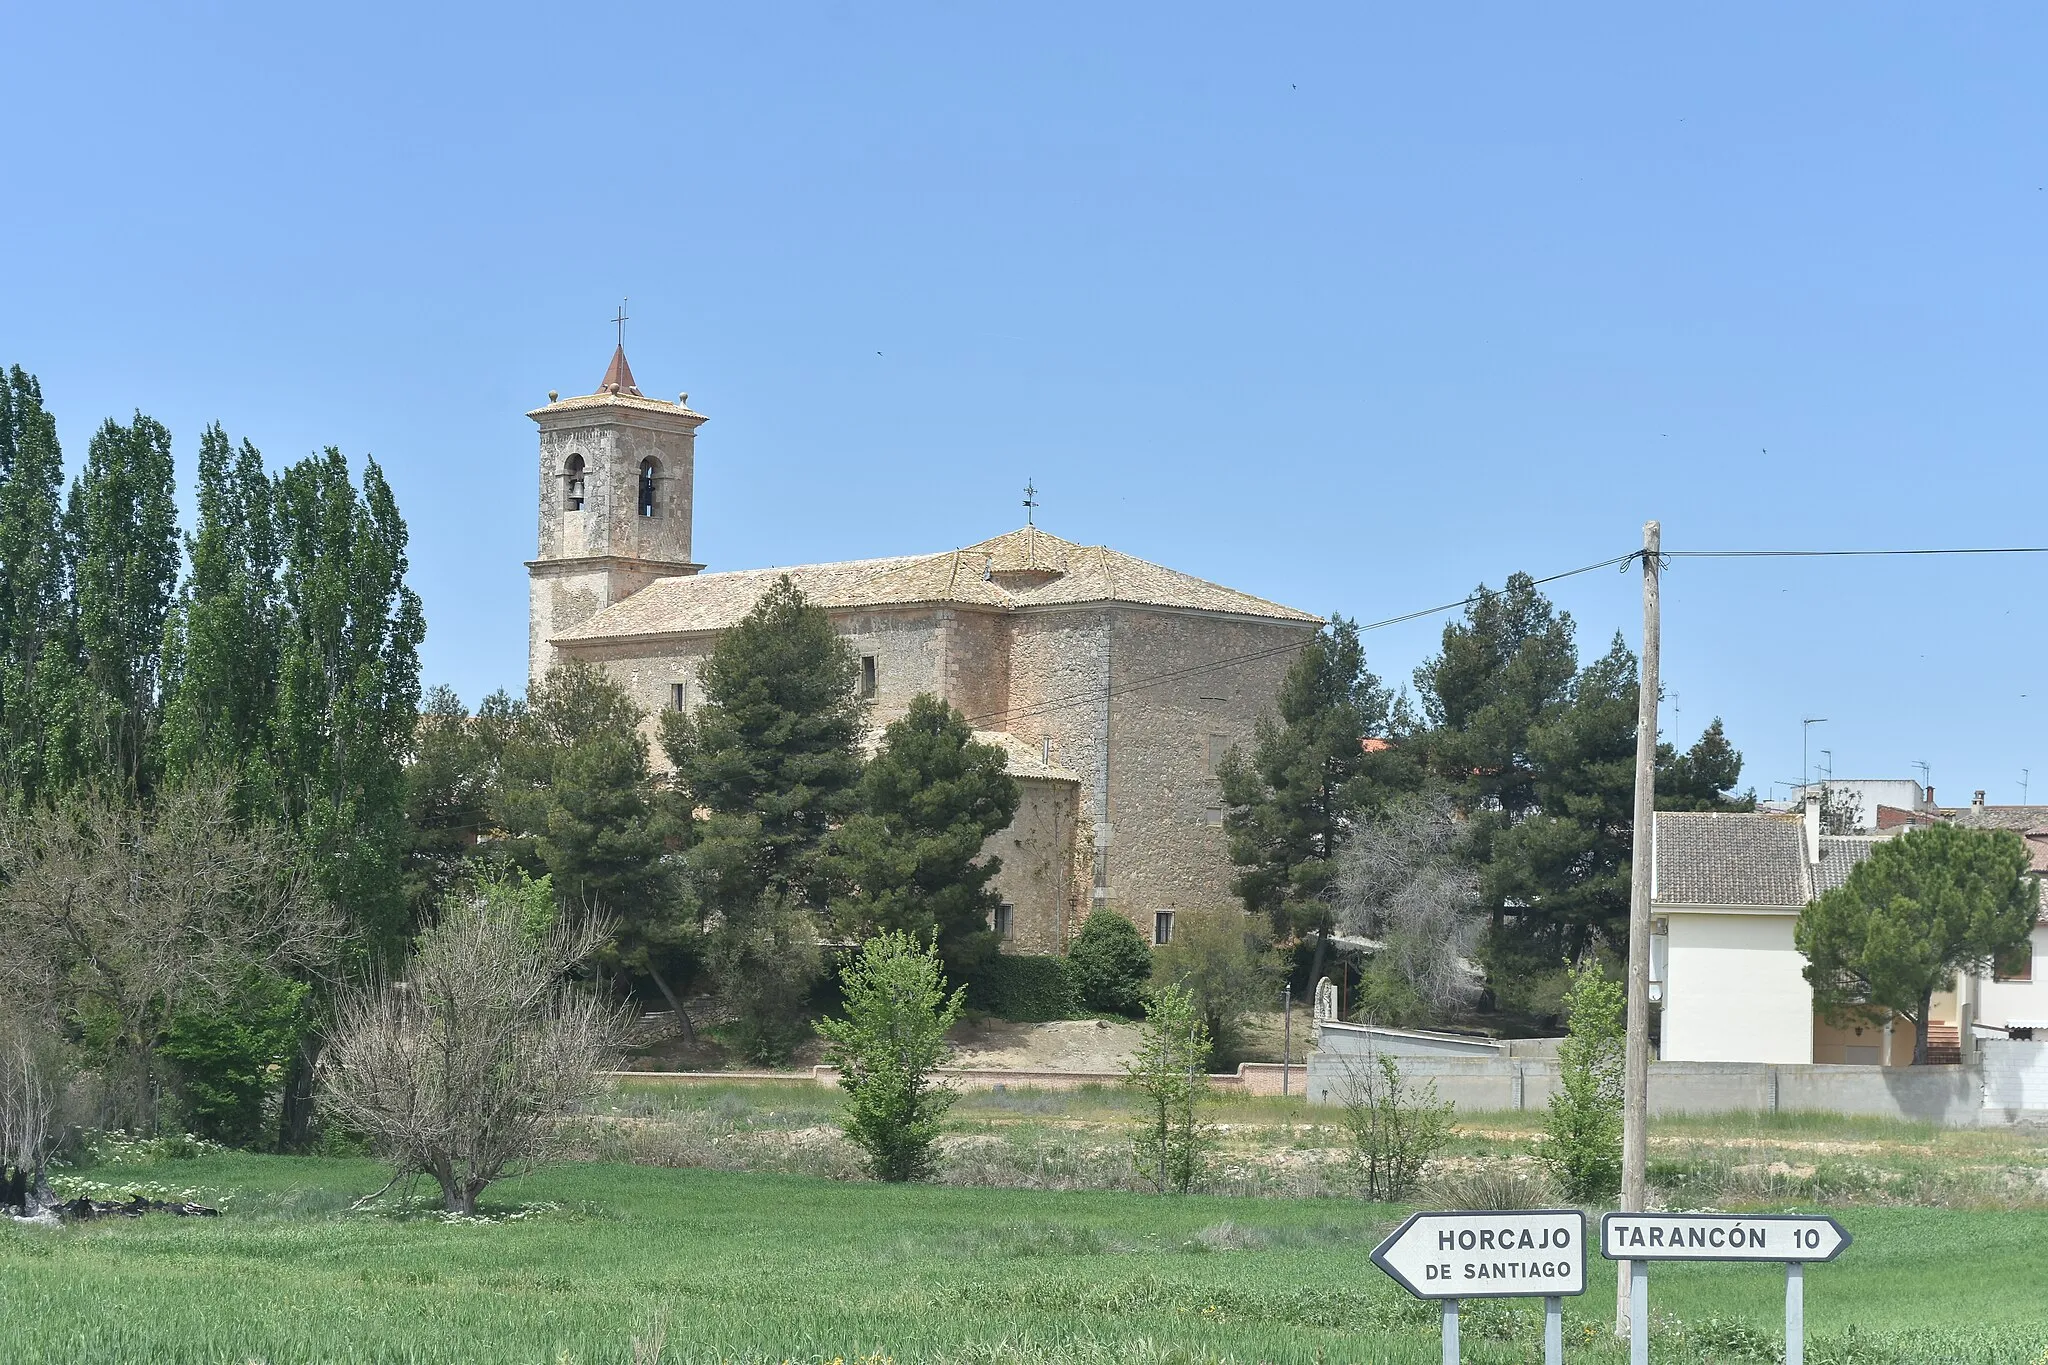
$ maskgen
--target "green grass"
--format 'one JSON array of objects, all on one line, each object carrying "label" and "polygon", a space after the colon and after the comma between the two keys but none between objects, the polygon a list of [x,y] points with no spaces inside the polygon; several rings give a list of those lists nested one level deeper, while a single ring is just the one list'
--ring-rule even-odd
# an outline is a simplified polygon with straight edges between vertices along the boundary
[{"label": "green grass", "polygon": [[[427,1212],[352,1214],[348,1202],[383,1181],[374,1162],[231,1155],[111,1167],[90,1173],[110,1185],[137,1180],[227,1201],[218,1221],[155,1216],[61,1229],[0,1228],[0,1360],[31,1362],[564,1362],[622,1362],[666,1319],[666,1360],[1123,1361],[1436,1362],[1435,1312],[1400,1295],[1365,1256],[1401,1211],[1340,1200],[1244,1199],[881,1185],[795,1176],[578,1164],[491,1188],[483,1204],[494,1221],[450,1224]],[[1840,1213],[1858,1240],[1840,1261],[1808,1273],[1814,1365],[2031,1365],[2048,1350],[2048,1213],[1879,1207]],[[1658,1362],[1767,1359],[1783,1281],[1773,1268],[1657,1268],[1652,1281]],[[1477,1304],[1467,1319],[1467,1361],[1493,1365],[1539,1360],[1531,1309]],[[1612,1311],[1611,1271],[1595,1261],[1592,1293],[1570,1308],[1574,1361],[1619,1360],[1602,1328]]]}]

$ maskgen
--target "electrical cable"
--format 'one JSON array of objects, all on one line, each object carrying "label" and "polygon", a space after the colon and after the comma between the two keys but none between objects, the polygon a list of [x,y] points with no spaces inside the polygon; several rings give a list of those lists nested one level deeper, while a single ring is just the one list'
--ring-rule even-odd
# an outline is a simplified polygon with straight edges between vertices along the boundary
[{"label": "electrical cable", "polygon": [[[1027,706],[967,717],[969,724],[981,728],[1000,726],[1106,700],[1138,690],[1300,651],[1301,641],[1291,641],[1284,644],[1174,670],[1107,687],[1096,687],[1052,698]],[[1450,602],[1421,609],[1357,626],[1360,634],[1472,605],[1490,594],[1481,592]],[[1531,580],[1533,587],[1632,561],[1639,552],[1633,552]]]}]

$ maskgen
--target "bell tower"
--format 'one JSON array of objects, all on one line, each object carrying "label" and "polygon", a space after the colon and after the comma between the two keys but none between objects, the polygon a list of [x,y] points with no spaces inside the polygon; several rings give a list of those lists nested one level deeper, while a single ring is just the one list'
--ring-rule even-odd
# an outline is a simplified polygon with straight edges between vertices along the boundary
[{"label": "bell tower", "polygon": [[562,400],[551,392],[548,404],[527,414],[539,427],[538,555],[528,565],[530,578],[529,675],[537,680],[554,660],[549,639],[660,578],[696,574],[703,566],[691,560],[695,431],[707,418],[687,408],[687,393],[673,403],[647,398],[636,386],[620,341],[597,393]]}]

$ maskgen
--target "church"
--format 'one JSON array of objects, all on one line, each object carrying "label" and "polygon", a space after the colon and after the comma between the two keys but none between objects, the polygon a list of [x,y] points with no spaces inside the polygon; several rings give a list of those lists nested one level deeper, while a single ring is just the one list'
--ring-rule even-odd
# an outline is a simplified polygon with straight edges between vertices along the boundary
[{"label": "church", "polygon": [[1015,820],[986,845],[1000,859],[998,932],[1007,952],[1060,953],[1090,910],[1103,905],[1129,917],[1154,944],[1170,941],[1177,912],[1235,906],[1216,768],[1233,745],[1250,746],[1257,718],[1270,712],[1289,664],[1322,624],[1321,618],[1102,547],[1072,543],[1031,525],[970,545],[929,553],[771,569],[710,572],[692,559],[694,449],[703,413],[641,393],[620,345],[595,394],[550,400],[528,414],[539,427],[538,554],[530,563],[529,670],[536,679],[559,659],[584,659],[607,670],[647,712],[651,748],[658,711],[698,705],[697,670],[724,629],[744,616],[783,573],[827,613],[860,660],[858,682],[877,734],[920,693],[935,693],[965,715],[981,740],[1003,747],[1022,794]]}]

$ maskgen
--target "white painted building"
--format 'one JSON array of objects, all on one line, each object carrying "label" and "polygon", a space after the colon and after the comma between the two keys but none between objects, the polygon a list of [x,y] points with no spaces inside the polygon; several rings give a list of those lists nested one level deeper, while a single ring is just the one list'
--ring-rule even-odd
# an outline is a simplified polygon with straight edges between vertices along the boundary
[{"label": "white painted building", "polygon": [[[1793,936],[1799,913],[1808,902],[1841,883],[1884,835],[1832,836],[1821,834],[1817,797],[1798,814],[1662,812],[1656,816],[1652,870],[1653,998],[1661,1003],[1661,1058],[1670,1061],[1909,1065],[1914,1044],[1911,1023],[1838,1026],[1818,1017]],[[2048,978],[2032,971],[2033,960],[2048,961],[2048,923],[2034,931],[2032,959],[2007,963],[1986,978],[1966,977],[1933,1002],[1930,1048],[1936,1060],[1959,1060],[1963,1031],[1974,1024],[1996,1028],[2048,1026]]]}]

